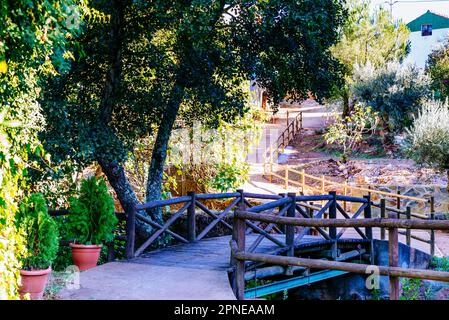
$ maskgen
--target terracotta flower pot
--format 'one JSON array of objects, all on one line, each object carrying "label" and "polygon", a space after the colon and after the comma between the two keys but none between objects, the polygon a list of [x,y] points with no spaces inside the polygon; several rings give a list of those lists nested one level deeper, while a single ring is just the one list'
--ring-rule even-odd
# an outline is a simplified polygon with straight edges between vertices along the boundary
[{"label": "terracotta flower pot", "polygon": [[78,267],[80,271],[86,270],[92,268],[96,266],[99,258],[102,245],[86,245],[70,243],[70,246],[72,250],[72,256],[74,264]]},{"label": "terracotta flower pot", "polygon": [[38,300],[42,299],[45,287],[48,280],[48,277],[51,271],[50,267],[44,270],[30,270],[32,271],[24,270],[20,270],[21,280],[21,285],[19,291],[21,298],[28,292],[31,300]]}]

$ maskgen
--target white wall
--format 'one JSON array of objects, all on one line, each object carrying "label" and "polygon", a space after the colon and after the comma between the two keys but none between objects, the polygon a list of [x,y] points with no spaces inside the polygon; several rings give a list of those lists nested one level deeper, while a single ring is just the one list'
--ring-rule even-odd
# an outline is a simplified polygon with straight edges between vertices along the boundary
[{"label": "white wall", "polygon": [[429,54],[436,48],[443,43],[449,32],[449,27],[444,29],[437,29],[432,31],[432,36],[421,36],[421,31],[413,32],[410,35],[409,39],[411,43],[411,52],[407,57],[404,62],[407,63],[412,63],[416,64],[419,68],[424,68]]}]

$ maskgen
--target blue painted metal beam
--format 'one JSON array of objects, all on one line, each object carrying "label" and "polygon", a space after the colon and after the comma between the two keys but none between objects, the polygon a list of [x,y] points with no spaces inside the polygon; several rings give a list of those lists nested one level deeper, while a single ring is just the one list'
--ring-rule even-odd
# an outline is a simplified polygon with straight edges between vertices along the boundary
[{"label": "blue painted metal beam", "polygon": [[307,276],[301,276],[283,280],[260,286],[248,289],[245,290],[244,297],[247,299],[262,297],[271,294],[284,291],[285,290],[291,289],[314,283],[328,279],[343,275],[349,273],[349,272],[337,270],[324,270],[322,271],[315,272]]}]

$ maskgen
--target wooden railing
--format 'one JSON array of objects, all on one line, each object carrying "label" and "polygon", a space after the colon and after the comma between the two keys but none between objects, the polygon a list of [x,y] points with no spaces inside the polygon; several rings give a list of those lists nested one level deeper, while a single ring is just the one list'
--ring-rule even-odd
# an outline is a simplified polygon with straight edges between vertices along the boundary
[{"label": "wooden railing", "polygon": [[[397,214],[391,213],[389,218],[371,218],[371,211],[372,203],[369,196],[362,198],[343,196],[338,196],[333,191],[329,195],[319,196],[297,196],[291,193],[286,197],[269,203],[244,210],[240,208],[234,213],[233,228],[233,237],[231,241],[231,259],[233,271],[232,285],[237,298],[244,299],[245,285],[245,277],[248,278],[248,266],[252,264],[293,267],[298,267],[323,270],[338,270],[369,275],[373,267],[373,252],[370,252],[370,264],[363,264],[347,262],[299,258],[294,256],[299,241],[309,229],[313,228],[326,240],[337,243],[347,228],[354,228],[361,238],[373,243],[373,228],[388,229],[389,261],[389,266],[374,266],[378,271],[380,275],[389,276],[390,282],[390,299],[395,300],[399,298],[399,277],[426,279],[449,282],[449,273],[429,270],[398,268],[398,241],[399,229],[440,230],[449,230],[449,221],[441,221],[410,219],[398,219]],[[253,245],[247,246],[245,242],[247,237],[247,225],[256,223],[265,224],[270,230],[285,228],[285,240],[281,241],[277,238],[272,239],[265,237],[281,247],[273,253],[257,253],[252,250]],[[337,219],[337,211],[345,212],[340,203],[344,201],[361,204],[357,212],[350,217],[348,213],[342,214],[346,219]],[[300,205],[312,201],[323,201],[327,201],[323,208],[316,214],[309,215]],[[281,205],[283,209],[278,214],[273,215],[272,210]],[[329,214],[329,219],[323,219],[323,215],[326,210]],[[303,227],[302,231],[297,233],[294,227]],[[360,219],[361,212],[365,216]],[[341,228],[341,231],[337,233],[337,228]],[[337,250],[335,245],[332,250]],[[299,213],[300,217],[295,217]]]},{"label": "wooden railing", "polygon": [[287,145],[292,141],[296,134],[300,132],[303,128],[303,113],[301,110],[290,122],[289,113],[287,110],[287,126],[278,137],[275,142],[271,144],[269,148],[264,152],[263,157],[264,171],[266,175],[266,167],[269,166],[271,173],[273,170],[273,165],[278,159],[280,154],[284,152]]},{"label": "wooden railing", "polygon": [[[282,198],[282,196],[245,193],[241,189],[233,193],[209,194],[196,194],[193,192],[188,192],[186,196],[146,203],[136,206],[134,211],[127,218],[127,236],[126,255],[129,260],[140,255],[154,243],[162,234],[168,234],[181,243],[185,243],[198,241],[204,238],[219,224],[232,232],[232,225],[226,222],[225,218],[230,217],[236,208],[251,207],[250,199],[257,200],[277,200]],[[166,215],[167,219],[164,223],[160,224],[150,219],[143,214],[143,211],[159,208],[174,206],[172,205],[183,205],[174,214]],[[155,231],[139,248],[135,249],[135,227],[136,219],[142,222],[149,224]],[[220,200],[231,200],[230,204],[220,212],[215,212],[207,207],[202,201],[207,200]],[[170,227],[179,219],[184,216],[186,218],[187,224],[187,234],[182,235],[171,230]],[[196,208],[206,215],[214,219],[202,230],[198,230],[196,219],[197,214]],[[249,223],[249,227],[252,231],[263,234],[268,234],[257,225]]]}]

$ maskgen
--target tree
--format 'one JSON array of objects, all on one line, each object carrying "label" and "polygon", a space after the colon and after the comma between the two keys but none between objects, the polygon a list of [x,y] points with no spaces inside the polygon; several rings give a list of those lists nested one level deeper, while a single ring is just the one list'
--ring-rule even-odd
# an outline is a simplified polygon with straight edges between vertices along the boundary
[{"label": "tree", "polygon": [[408,54],[410,47],[408,39],[410,33],[406,25],[402,22],[394,23],[388,11],[381,9],[377,10],[372,14],[370,10],[370,1],[362,0],[350,0],[346,2],[346,9],[348,12],[348,18],[342,29],[342,35],[340,40],[332,49],[333,54],[344,66],[346,85],[336,89],[336,96],[343,98],[343,110],[344,116],[347,116],[350,110],[349,102],[350,98],[350,86],[353,82],[352,77],[355,65],[363,65],[369,62],[376,67],[380,67],[389,62],[401,60]]},{"label": "tree", "polygon": [[325,135],[326,144],[337,144],[342,147],[343,151],[341,157],[342,162],[346,163],[354,149],[363,139],[364,135],[372,134],[376,128],[377,124],[377,114],[373,112],[370,107],[359,104],[355,106],[353,111],[350,116],[344,117],[339,115],[335,116],[335,120],[328,128],[328,130]]},{"label": "tree", "polygon": [[430,97],[430,79],[417,67],[412,65],[402,66],[397,62],[392,62],[380,67],[375,67],[369,63],[364,66],[356,66],[354,73],[354,83],[351,88],[353,95],[357,100],[366,104],[379,114],[381,120],[381,124],[384,128],[387,134],[391,132],[396,132],[411,124],[412,117],[419,109],[423,100]]},{"label": "tree", "polygon": [[17,200],[24,195],[26,188],[25,182],[29,171],[39,165],[30,161],[33,154],[37,159],[45,158],[42,147],[37,138],[37,132],[43,125],[43,119],[37,99],[39,94],[41,81],[45,77],[61,73],[67,70],[70,53],[67,46],[67,39],[76,33],[76,28],[68,23],[67,17],[73,14],[79,14],[81,9],[88,10],[84,2],[77,2],[70,0],[57,1],[47,0],[36,0],[32,1],[1,1],[0,6],[0,299],[18,299],[17,289],[20,265],[19,259],[25,253],[22,234],[14,228],[15,213],[18,211]]},{"label": "tree", "polygon": [[[308,91],[314,92],[318,98],[325,97],[340,80],[340,65],[329,53],[329,49],[336,41],[339,27],[344,19],[341,2],[336,0],[279,1],[239,0],[231,1],[215,0],[177,1],[91,1],[91,6],[110,16],[109,22],[87,25],[82,36],[78,40],[82,45],[83,58],[75,61],[69,73],[49,82],[42,100],[48,126],[42,137],[47,148],[63,162],[68,157],[82,166],[97,161],[114,189],[125,212],[130,212],[138,202],[123,167],[123,161],[132,153],[136,139],[150,135],[156,135],[148,172],[145,202],[160,199],[164,167],[169,139],[177,118],[191,124],[194,119],[213,128],[219,123],[218,119],[231,122],[246,112],[243,82],[254,79],[269,92],[271,98],[275,103],[288,94],[297,98],[306,97]],[[152,230],[147,226],[138,225],[138,232],[145,235]],[[159,219],[159,212],[149,212],[153,219]]]},{"label": "tree", "polygon": [[444,44],[438,48],[432,51],[428,58],[426,65],[426,71],[432,79],[432,88],[435,94],[435,98],[443,100],[447,99],[449,96],[449,39],[446,39]]},{"label": "tree", "polygon": [[407,135],[405,141],[404,148],[407,155],[418,163],[432,166],[447,172],[448,180],[448,192],[449,190],[449,104],[445,102],[431,100],[426,102],[423,106],[418,116],[414,121],[412,126],[406,130]]}]

